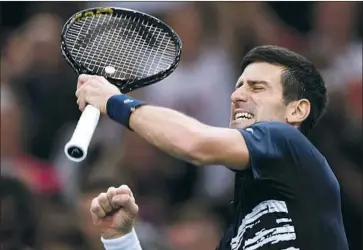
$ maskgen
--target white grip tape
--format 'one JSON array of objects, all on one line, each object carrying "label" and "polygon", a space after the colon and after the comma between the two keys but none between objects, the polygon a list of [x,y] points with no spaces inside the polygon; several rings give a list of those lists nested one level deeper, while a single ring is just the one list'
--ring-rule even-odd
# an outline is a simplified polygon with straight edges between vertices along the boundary
[{"label": "white grip tape", "polygon": [[100,110],[88,104],[82,113],[71,139],[65,146],[64,151],[67,157],[71,160],[75,162],[81,162],[86,158],[89,145],[99,121],[100,115]]}]

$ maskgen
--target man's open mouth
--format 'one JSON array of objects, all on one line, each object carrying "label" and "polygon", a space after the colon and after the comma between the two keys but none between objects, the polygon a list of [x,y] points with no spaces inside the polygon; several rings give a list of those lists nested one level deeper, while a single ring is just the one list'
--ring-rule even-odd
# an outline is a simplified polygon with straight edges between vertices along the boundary
[{"label": "man's open mouth", "polygon": [[248,120],[253,118],[254,117],[253,114],[246,112],[239,112],[234,115],[234,120]]}]

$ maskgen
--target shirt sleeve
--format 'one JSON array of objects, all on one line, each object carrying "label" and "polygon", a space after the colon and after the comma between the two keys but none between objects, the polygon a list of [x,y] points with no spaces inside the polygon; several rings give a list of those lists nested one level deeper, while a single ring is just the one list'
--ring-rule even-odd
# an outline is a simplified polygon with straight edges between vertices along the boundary
[{"label": "shirt sleeve", "polygon": [[[260,122],[262,123],[257,123],[247,128],[239,130],[245,139],[247,147],[249,151],[249,164],[252,169],[254,179],[255,178],[266,178],[275,177],[282,174],[282,170],[285,175],[293,170],[287,168],[292,168],[295,166],[304,150],[303,148],[307,146],[307,140],[303,134],[299,130],[288,124],[280,122]],[[299,148],[302,149],[299,153]]]},{"label": "shirt sleeve", "polygon": [[142,250],[139,240],[136,233],[134,229],[130,233],[119,238],[113,239],[105,239],[101,237],[101,240],[104,246],[105,250]]}]

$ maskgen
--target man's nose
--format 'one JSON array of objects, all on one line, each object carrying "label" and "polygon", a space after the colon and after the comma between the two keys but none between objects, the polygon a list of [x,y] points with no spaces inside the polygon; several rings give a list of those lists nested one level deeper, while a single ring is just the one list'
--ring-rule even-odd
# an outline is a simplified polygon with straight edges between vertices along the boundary
[{"label": "man's nose", "polygon": [[240,87],[234,91],[231,96],[231,101],[233,102],[237,102],[241,101],[243,102],[247,102],[248,98],[248,94],[245,92],[247,91],[242,88],[244,87]]}]

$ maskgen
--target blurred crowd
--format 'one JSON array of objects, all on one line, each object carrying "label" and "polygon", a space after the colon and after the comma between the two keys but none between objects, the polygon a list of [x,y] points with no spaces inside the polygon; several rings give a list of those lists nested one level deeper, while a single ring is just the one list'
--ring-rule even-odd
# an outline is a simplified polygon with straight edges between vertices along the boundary
[{"label": "blurred crowd", "polygon": [[145,250],[211,250],[215,248],[229,219],[233,192],[234,174],[222,166],[207,166],[199,168],[166,155],[148,144],[139,137],[106,117],[102,118],[92,141],[87,160],[80,163],[70,162],[63,153],[64,144],[70,138],[80,115],[74,94],[78,77],[66,63],[60,52],[60,34],[63,23],[76,11],[93,6],[114,6],[132,8],[149,13],[167,22],[180,36],[183,42],[181,63],[174,73],[159,83],[130,93],[148,102],[179,110],[209,125],[228,127],[230,96],[240,72],[239,63],[245,53],[256,45],[273,44],[287,47],[306,56],[315,63],[325,78],[329,93],[329,106],[327,112],[309,138],[327,158],[341,185],[343,217],[351,250],[362,250],[362,163],[361,159],[362,131],[362,2],[147,2],[2,2],[1,7],[1,233],[0,237],[1,249],[66,250],[101,250],[100,234],[92,224],[89,212],[90,200],[111,186],[128,185],[133,191],[140,208],[136,229]]}]

